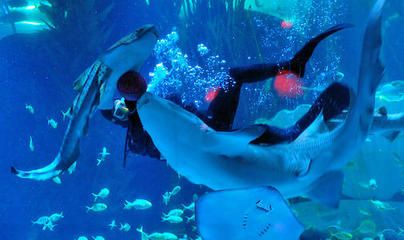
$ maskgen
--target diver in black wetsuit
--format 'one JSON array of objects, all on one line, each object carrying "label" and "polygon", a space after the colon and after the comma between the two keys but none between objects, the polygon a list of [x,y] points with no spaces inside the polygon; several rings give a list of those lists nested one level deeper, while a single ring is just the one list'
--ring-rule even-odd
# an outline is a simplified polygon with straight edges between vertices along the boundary
[{"label": "diver in black wetsuit", "polygon": [[[329,29],[315,37],[305,44],[303,48],[289,61],[273,64],[259,64],[242,67],[236,67],[229,70],[230,77],[226,91],[220,89],[218,94],[210,104],[207,112],[200,112],[195,106],[182,104],[178,96],[173,95],[166,98],[177,104],[201,118],[208,126],[218,131],[231,131],[236,111],[238,107],[241,89],[243,83],[251,83],[261,81],[276,76],[279,72],[287,70],[293,73],[299,77],[303,77],[305,72],[305,66],[312,55],[316,47],[321,41],[334,33],[350,26],[344,24],[340,24]],[[154,158],[161,158],[160,153],[153,143],[150,136],[144,131],[136,109],[136,102],[147,89],[146,80],[137,72],[133,71],[129,71],[122,76],[118,81],[118,90],[124,98],[124,103],[117,100],[113,111],[109,110],[101,111],[104,117],[120,125],[128,128],[127,136],[125,146],[125,160],[126,155],[129,150],[137,154],[148,156]],[[255,140],[260,143],[265,142],[265,144],[275,144],[283,142],[290,142],[296,139],[315,119],[322,111],[325,121],[341,113],[349,104],[349,93],[340,83],[333,83],[316,99],[309,111],[290,128],[281,128],[265,125],[266,131],[260,138]]]}]

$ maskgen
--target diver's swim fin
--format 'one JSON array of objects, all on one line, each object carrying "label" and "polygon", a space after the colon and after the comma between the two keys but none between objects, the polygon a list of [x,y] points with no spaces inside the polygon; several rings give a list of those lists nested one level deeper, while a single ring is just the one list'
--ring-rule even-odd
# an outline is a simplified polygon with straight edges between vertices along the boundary
[{"label": "diver's swim fin", "polygon": [[250,66],[230,68],[229,75],[238,83],[249,83],[261,81],[273,77],[277,76],[280,72],[285,71],[290,71],[300,77],[303,77],[305,73],[305,67],[307,63],[312,55],[315,49],[320,42],[329,36],[339,31],[352,26],[351,24],[339,24],[329,29],[313,38],[303,46],[303,48],[297,52],[291,60],[274,64],[255,64]]},{"label": "diver's swim fin", "polygon": [[291,68],[290,70],[297,75],[301,77],[303,77],[305,73],[305,67],[307,63],[311,57],[315,49],[320,42],[331,35],[346,28],[353,27],[353,25],[344,23],[345,24],[339,24],[330,28],[324,32],[311,39],[310,41],[305,44],[301,50],[297,52],[290,62],[291,64]]}]

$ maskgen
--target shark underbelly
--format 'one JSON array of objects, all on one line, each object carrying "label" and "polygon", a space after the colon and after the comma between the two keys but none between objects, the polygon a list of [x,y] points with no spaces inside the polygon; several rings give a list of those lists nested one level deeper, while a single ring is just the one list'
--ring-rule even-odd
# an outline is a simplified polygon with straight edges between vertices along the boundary
[{"label": "shark underbelly", "polygon": [[137,108],[144,128],[148,132],[156,146],[172,168],[179,174],[196,184],[204,185],[215,190],[243,188],[261,186],[271,186],[281,189],[294,182],[298,179],[298,172],[307,166],[300,166],[299,162],[283,158],[286,146],[279,147],[257,146],[249,143],[241,136],[235,136],[230,133],[223,133],[212,130],[197,117],[171,102],[148,93],[146,93],[138,102]]}]

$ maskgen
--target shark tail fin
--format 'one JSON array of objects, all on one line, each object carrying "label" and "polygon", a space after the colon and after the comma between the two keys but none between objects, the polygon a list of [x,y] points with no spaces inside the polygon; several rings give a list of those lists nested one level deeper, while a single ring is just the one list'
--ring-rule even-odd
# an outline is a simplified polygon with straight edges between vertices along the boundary
[{"label": "shark tail fin", "polygon": [[301,77],[303,77],[305,73],[305,67],[307,63],[311,57],[315,49],[320,42],[335,33],[344,29],[352,27],[354,25],[343,23],[345,24],[339,24],[328,29],[324,32],[316,36],[306,43],[300,51],[295,54],[291,61],[291,71],[297,75]]},{"label": "shark tail fin", "polygon": [[396,138],[400,135],[400,131],[396,130],[397,131],[393,131],[383,134],[383,136],[390,142],[394,142]]},{"label": "shark tail fin", "polygon": [[29,171],[20,170],[12,166],[10,169],[12,174],[13,174],[20,178],[30,179],[39,181],[43,181],[51,179],[53,179],[63,173],[63,170],[59,169],[56,168],[53,163],[43,168]]}]

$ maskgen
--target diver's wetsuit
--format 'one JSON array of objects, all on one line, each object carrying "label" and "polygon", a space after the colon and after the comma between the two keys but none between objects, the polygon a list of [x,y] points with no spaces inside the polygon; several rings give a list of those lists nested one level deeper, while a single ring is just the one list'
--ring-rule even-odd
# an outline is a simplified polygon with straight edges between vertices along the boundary
[{"label": "diver's wetsuit", "polygon": [[[242,67],[230,68],[229,73],[230,77],[226,91],[220,89],[217,96],[210,104],[207,112],[200,112],[194,105],[184,105],[181,101],[178,96],[173,95],[166,98],[188,110],[193,113],[203,120],[208,126],[217,131],[231,131],[236,111],[238,107],[241,89],[243,83],[251,83],[261,81],[276,76],[279,72],[287,70],[295,74],[300,77],[304,76],[305,66],[312,55],[316,46],[324,39],[334,33],[349,26],[342,24],[331,28],[319,35],[311,39],[291,60],[275,64],[259,64]],[[279,128],[267,125],[262,125],[266,130],[260,137],[251,142],[253,144],[275,144],[283,142],[290,142],[296,139],[315,119],[322,111],[325,121],[341,113],[343,109],[347,108],[349,104],[349,91],[346,87],[339,83],[333,83],[319,96],[313,104],[308,112],[291,127],[287,128]],[[144,130],[137,112],[135,102],[125,101],[128,108],[133,110],[127,122],[116,121],[117,124],[128,127],[128,133],[125,148],[137,154],[144,155],[154,158],[161,158],[160,153],[153,143],[151,138]],[[103,115],[108,119],[113,119],[112,111],[102,111]]]}]

